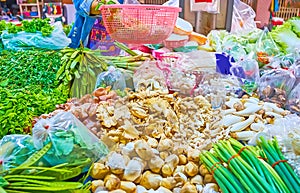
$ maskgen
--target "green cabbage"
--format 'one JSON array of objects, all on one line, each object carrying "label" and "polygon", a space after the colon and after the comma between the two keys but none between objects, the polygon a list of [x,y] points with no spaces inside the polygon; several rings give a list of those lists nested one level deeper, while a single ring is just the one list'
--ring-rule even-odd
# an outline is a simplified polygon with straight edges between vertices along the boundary
[{"label": "green cabbage", "polygon": [[271,31],[271,35],[276,43],[280,45],[281,49],[281,51],[285,53],[289,53],[294,52],[296,48],[300,48],[300,38],[298,38],[296,34],[292,31],[292,27],[290,23],[286,22],[285,24],[276,28],[276,30]]},{"label": "green cabbage", "polygon": [[294,17],[296,18],[291,18],[290,20],[286,21],[291,24],[293,32],[297,34],[299,38],[300,36],[300,18],[298,17]]}]

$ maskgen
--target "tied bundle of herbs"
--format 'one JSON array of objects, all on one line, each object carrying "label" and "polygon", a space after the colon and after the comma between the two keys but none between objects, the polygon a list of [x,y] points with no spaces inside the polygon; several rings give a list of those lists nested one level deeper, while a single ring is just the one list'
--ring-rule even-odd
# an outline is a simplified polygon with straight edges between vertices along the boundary
[{"label": "tied bundle of herbs", "polygon": [[51,112],[55,109],[55,105],[63,103],[67,100],[69,91],[63,85],[59,86],[55,79],[56,74],[60,66],[60,62],[61,54],[57,52],[48,52],[41,50],[26,51],[17,52],[9,51],[3,51],[0,55],[0,123],[0,138],[7,134],[24,133],[30,132],[30,131],[34,117],[39,116],[42,114]]}]

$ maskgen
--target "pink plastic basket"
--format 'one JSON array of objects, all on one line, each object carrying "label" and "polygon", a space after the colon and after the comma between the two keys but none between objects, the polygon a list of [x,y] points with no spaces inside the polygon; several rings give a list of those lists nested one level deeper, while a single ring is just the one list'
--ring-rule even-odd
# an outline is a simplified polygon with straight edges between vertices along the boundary
[{"label": "pink plastic basket", "polygon": [[155,5],[124,5],[105,5],[101,6],[102,18],[107,31],[112,38],[120,42],[131,44],[155,44],[160,43],[164,40],[168,38],[174,29],[175,23],[181,8],[167,6]]}]

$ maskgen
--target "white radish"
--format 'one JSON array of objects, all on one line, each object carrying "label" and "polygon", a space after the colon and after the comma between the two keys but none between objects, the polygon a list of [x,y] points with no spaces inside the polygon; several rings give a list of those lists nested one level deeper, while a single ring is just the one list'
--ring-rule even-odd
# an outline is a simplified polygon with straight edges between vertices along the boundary
[{"label": "white radish", "polygon": [[241,131],[245,129],[253,123],[256,117],[256,115],[250,115],[248,119],[244,121],[236,123],[229,127],[231,132],[236,132]]},{"label": "white radish", "polygon": [[228,110],[223,110],[221,113],[223,116],[234,113],[235,111],[236,113],[236,109],[226,109]]},{"label": "white radish", "polygon": [[235,98],[230,98],[230,100],[226,102],[225,103],[226,106],[232,109],[234,108],[234,104],[238,103],[241,104],[243,103],[239,100],[241,99]]},{"label": "white radish", "polygon": [[264,126],[266,125],[261,122],[257,122],[259,123],[253,123],[250,125],[250,129],[253,131],[259,132],[264,130],[266,127]]},{"label": "white radish", "polygon": [[252,104],[254,105],[249,106],[243,110],[241,111],[235,112],[232,114],[243,116],[248,116],[252,115],[256,112],[262,109],[262,106],[256,104]]},{"label": "white radish", "polygon": [[278,107],[275,103],[265,102],[264,104],[264,108],[268,111],[270,111],[266,109],[272,109],[272,111],[274,111],[276,113],[280,114],[284,114],[285,112],[285,110],[281,108]]},{"label": "white radish", "polygon": [[257,98],[251,97],[248,99],[242,99],[246,102],[249,103],[258,104],[259,103],[259,99]]},{"label": "white radish", "polygon": [[229,127],[229,126],[234,124],[245,120],[245,118],[243,117],[230,114],[228,115],[227,115],[224,117],[223,118],[221,121],[221,125],[223,125],[225,127]]},{"label": "white radish", "polygon": [[265,115],[270,116],[272,116],[277,119],[282,118],[283,118],[283,116],[277,113],[273,112],[265,112]]},{"label": "white radish", "polygon": [[232,137],[238,140],[247,141],[253,138],[256,134],[256,132],[254,131],[242,131],[240,132],[236,132],[231,134]]}]

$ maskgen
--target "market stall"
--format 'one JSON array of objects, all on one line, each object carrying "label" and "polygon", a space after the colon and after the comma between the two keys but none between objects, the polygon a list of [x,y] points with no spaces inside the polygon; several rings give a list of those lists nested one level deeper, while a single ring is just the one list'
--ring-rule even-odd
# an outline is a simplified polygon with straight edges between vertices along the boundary
[{"label": "market stall", "polygon": [[207,36],[194,32],[193,25],[178,16],[181,9],[176,1],[166,1],[164,5],[140,4],[136,1],[126,2],[122,5],[100,0],[97,11],[101,11],[102,23],[110,37],[110,45],[119,50],[113,56],[102,50],[85,48],[83,43],[77,48],[68,47],[71,41],[67,36],[70,27],[57,22],[53,23],[48,19],[37,19],[22,22],[18,26],[1,20],[0,25],[2,49],[0,55],[0,192],[15,193],[53,192],[106,193],[170,193],[212,193],[216,192],[229,193],[257,192],[274,193],[295,193],[300,191],[300,49],[300,19],[295,17],[270,30],[266,27],[262,29],[255,28],[255,13],[250,6],[236,0],[233,5],[231,32],[224,30],[211,30]]}]

